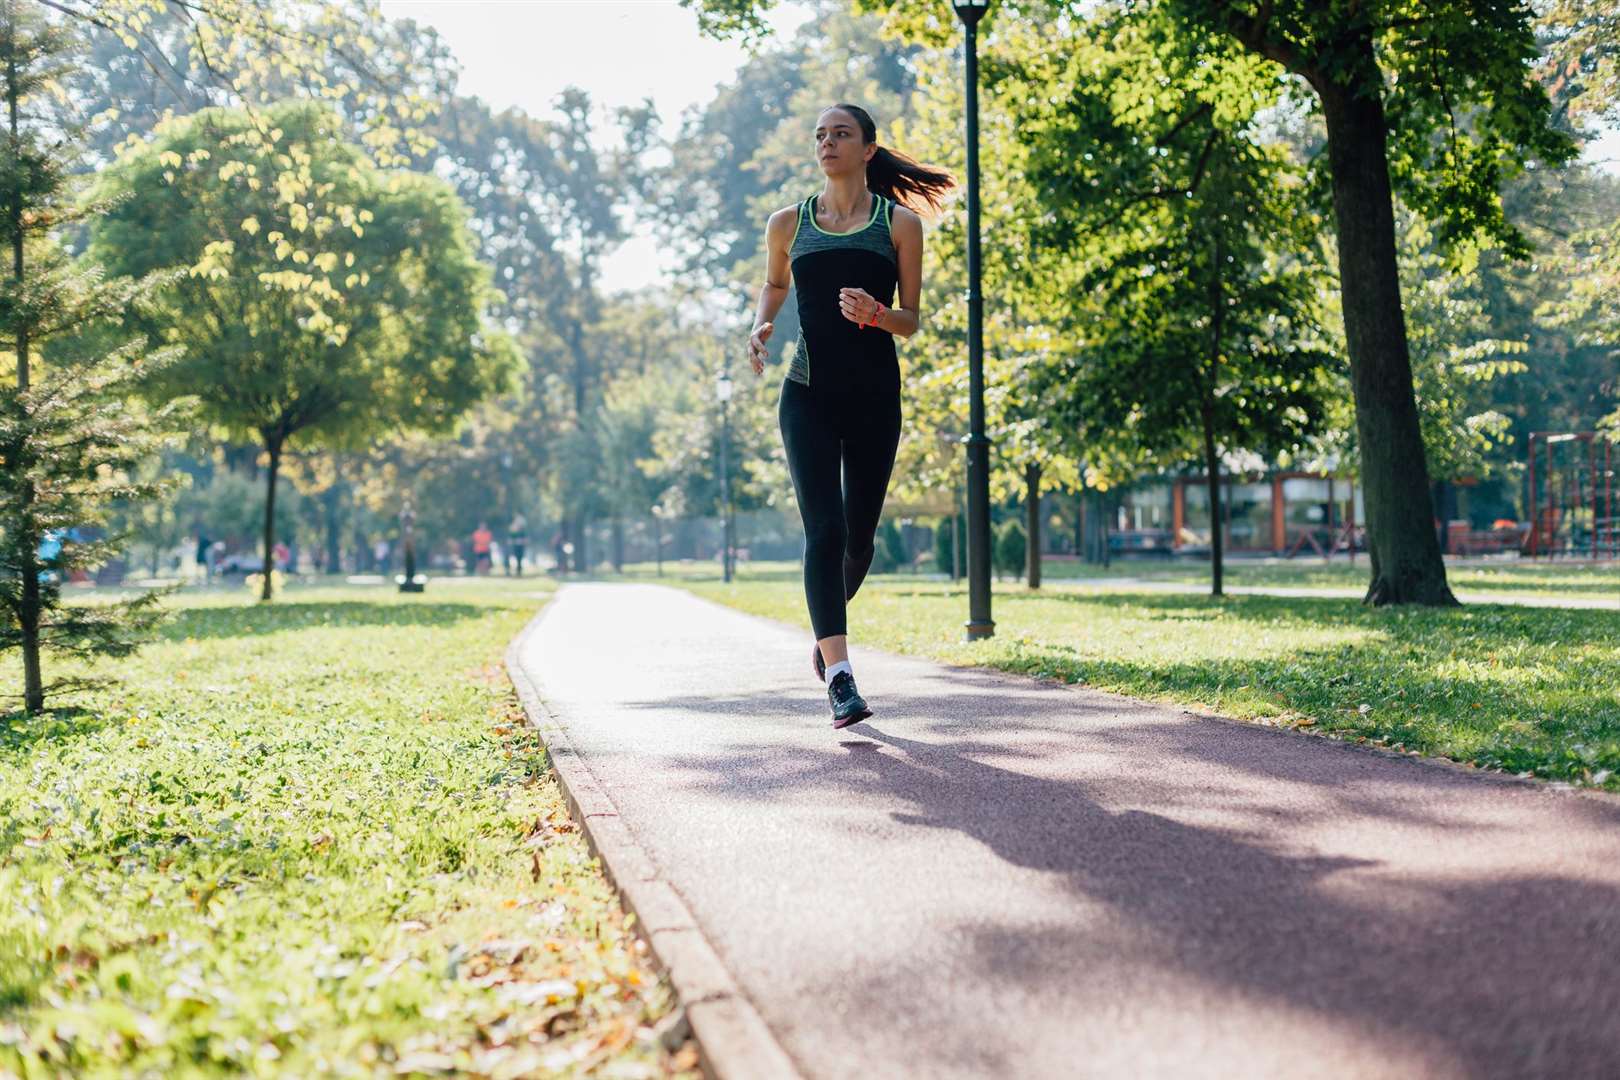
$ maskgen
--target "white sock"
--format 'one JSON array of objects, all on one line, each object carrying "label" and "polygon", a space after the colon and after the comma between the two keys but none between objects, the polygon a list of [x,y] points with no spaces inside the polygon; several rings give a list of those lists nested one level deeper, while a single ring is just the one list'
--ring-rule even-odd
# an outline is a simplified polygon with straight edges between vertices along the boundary
[{"label": "white sock", "polygon": [[826,680],[829,685],[838,672],[852,672],[851,664],[847,659],[828,666],[826,669]]}]

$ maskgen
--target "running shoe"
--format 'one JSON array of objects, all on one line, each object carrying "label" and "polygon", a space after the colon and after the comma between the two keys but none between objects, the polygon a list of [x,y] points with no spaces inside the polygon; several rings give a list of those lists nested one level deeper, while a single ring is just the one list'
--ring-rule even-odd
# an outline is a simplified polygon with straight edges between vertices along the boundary
[{"label": "running shoe", "polygon": [[813,644],[813,654],[812,658],[814,671],[817,676],[819,681],[825,682],[825,662],[819,647],[819,643]]},{"label": "running shoe", "polygon": [[833,729],[840,729],[860,721],[872,715],[866,703],[857,690],[851,673],[847,671],[840,671],[833,678],[828,687],[828,695],[833,714]]}]

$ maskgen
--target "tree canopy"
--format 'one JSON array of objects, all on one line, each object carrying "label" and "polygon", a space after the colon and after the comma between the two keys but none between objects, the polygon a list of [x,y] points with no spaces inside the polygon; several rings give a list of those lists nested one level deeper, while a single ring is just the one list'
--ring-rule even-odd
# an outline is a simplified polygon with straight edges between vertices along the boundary
[{"label": "tree canopy", "polygon": [[[507,337],[483,318],[492,300],[487,271],[477,262],[462,207],[444,182],[421,174],[380,172],[341,137],[337,114],[319,105],[292,102],[268,110],[269,142],[238,141],[258,120],[235,110],[209,110],[160,126],[155,140],[130,153],[104,175],[101,190],[122,200],[93,230],[91,254],[124,274],[178,266],[187,271],[150,306],[131,315],[157,340],[186,347],[186,357],[152,379],[147,391],[156,398],[195,394],[207,419],[231,434],[253,438],[269,453],[272,474],[288,441],[333,447],[357,446],[373,436],[405,429],[447,433],[473,404],[507,387],[514,358]],[[221,144],[247,152],[216,156],[211,148]],[[267,506],[266,542],[271,547],[271,506]]]}]

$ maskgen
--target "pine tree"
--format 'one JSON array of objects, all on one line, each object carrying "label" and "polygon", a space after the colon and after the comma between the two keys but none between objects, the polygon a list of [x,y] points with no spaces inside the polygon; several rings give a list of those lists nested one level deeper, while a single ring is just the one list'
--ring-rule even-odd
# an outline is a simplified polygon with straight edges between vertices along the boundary
[{"label": "pine tree", "polygon": [[120,550],[117,537],[91,538],[104,527],[109,502],[151,497],[162,483],[135,479],[135,468],[158,448],[153,417],[133,402],[134,381],[172,355],[146,352],[142,340],[115,342],[109,338],[110,319],[141,301],[156,281],[107,280],[96,268],[72,260],[58,241],[63,230],[106,208],[75,202],[70,176],[73,148],[83,133],[52,111],[78,41],[70,32],[41,18],[34,3],[0,0],[0,90],[5,100],[4,135],[0,139],[0,250],[9,255],[9,273],[0,273],[0,349],[14,356],[14,378],[0,385],[0,651],[21,648],[24,668],[23,707],[28,714],[42,711],[47,696],[94,683],[85,677],[44,682],[42,652],[85,658],[128,655],[160,616],[156,591],[107,605],[63,604],[62,583],[74,569],[98,567]]}]

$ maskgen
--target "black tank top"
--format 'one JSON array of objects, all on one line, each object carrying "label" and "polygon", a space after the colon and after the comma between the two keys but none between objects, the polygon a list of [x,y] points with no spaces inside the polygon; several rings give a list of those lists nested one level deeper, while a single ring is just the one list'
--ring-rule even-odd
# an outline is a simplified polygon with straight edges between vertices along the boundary
[{"label": "black tank top", "polygon": [[811,386],[812,372],[826,376],[837,385],[870,388],[891,384],[898,390],[898,365],[893,335],[875,327],[861,327],[843,317],[838,300],[841,288],[861,288],[886,306],[892,306],[897,282],[897,265],[889,224],[891,201],[873,192],[873,211],[865,226],[843,233],[828,233],[815,222],[815,195],[800,204],[796,229],[789,252],[800,326],[799,335],[786,378]]}]

